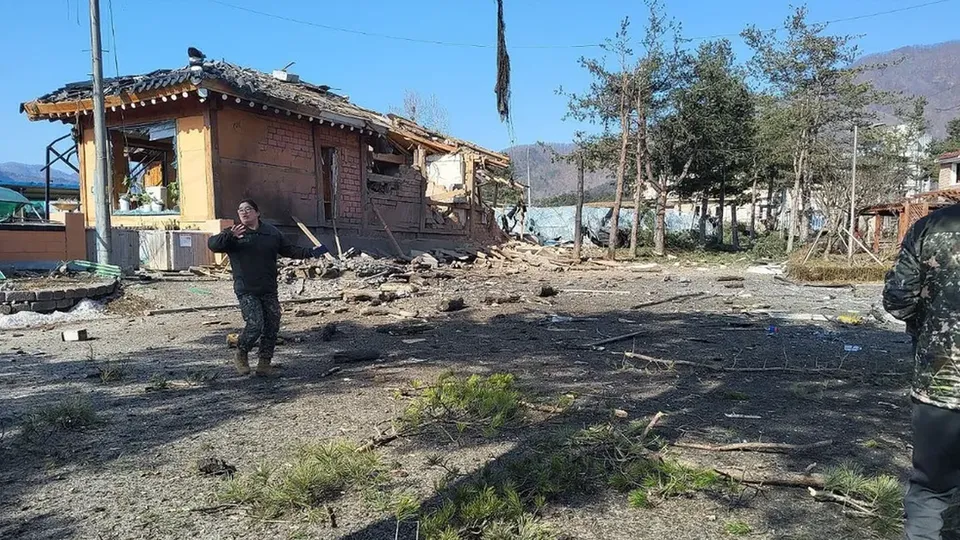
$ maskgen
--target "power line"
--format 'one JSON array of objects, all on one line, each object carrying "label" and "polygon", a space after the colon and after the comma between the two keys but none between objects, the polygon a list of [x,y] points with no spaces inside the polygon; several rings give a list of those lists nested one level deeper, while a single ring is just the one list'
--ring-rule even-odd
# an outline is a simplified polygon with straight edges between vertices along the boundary
[{"label": "power line", "polygon": [[[861,20],[886,15],[913,10],[954,1],[952,0],[935,0],[927,2],[884,11],[877,12],[823,21],[812,23],[816,25],[828,25],[836,23]],[[693,37],[683,39],[691,41],[700,41],[728,37],[739,37],[741,33],[728,33],[705,36]],[[766,32],[780,30],[779,26],[762,30],[762,32]]]},{"label": "power line", "polygon": [[[206,0],[207,2],[228,8],[276,20],[342,33],[404,42],[439,46],[484,49],[496,48],[496,44],[486,43],[454,42],[394,35],[370,31],[340,27],[268,12],[231,3],[224,0]],[[909,11],[949,2],[954,0],[934,0],[923,3],[882,11],[813,23],[823,25],[860,20]],[[583,44],[548,44],[526,45],[512,45],[510,49],[576,49],[599,48],[604,45],[597,43],[585,43]],[[740,37],[740,32],[683,38],[684,41],[700,41],[728,37]],[[780,27],[774,27],[762,31],[777,31]]]},{"label": "power line", "polygon": [[[392,35],[375,32],[339,27],[272,13],[237,5],[221,0],[206,0],[207,2],[273,19],[349,34],[415,43],[454,47],[487,49],[496,47],[496,44],[469,43],[463,42],[451,42]],[[510,49],[549,49],[586,48],[601,47],[597,44],[551,45],[513,45]]]}]

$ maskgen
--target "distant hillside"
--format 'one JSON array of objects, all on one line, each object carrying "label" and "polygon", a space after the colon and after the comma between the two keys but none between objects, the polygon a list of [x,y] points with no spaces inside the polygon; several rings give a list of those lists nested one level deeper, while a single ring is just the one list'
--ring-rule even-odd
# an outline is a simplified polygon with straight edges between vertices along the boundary
[{"label": "distant hillside", "polygon": [[856,64],[890,64],[885,70],[867,73],[865,78],[872,81],[878,89],[896,91],[913,96],[925,96],[928,101],[925,115],[929,125],[929,131],[936,139],[945,136],[945,126],[948,121],[960,115],[960,40],[926,46],[912,46],[866,56],[859,60]]},{"label": "distant hillside", "polygon": [[[45,184],[45,173],[42,165],[27,164],[14,162],[0,163],[0,186],[19,187],[37,186]],[[75,173],[51,169],[51,182],[53,186],[65,188],[79,188],[79,176]]]},{"label": "distant hillside", "polygon": [[[553,162],[551,152],[537,144],[530,145],[520,145],[507,148],[504,152],[510,156],[516,178],[522,182],[526,183],[527,157],[529,151],[532,191],[532,198],[536,201],[567,193],[575,192],[577,183],[576,165],[562,161]],[[587,172],[584,177],[585,191],[590,191],[612,181],[606,173],[596,172]],[[550,148],[562,155],[568,154],[574,150],[574,145],[570,143],[546,143]]]}]

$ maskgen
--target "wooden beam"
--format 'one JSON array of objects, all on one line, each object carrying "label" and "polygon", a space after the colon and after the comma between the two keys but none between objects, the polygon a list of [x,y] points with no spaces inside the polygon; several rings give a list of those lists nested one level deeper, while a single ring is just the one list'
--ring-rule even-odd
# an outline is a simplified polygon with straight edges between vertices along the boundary
[{"label": "wooden beam", "polygon": [[401,165],[407,164],[407,160],[406,156],[395,154],[377,153],[373,153],[373,160]]}]

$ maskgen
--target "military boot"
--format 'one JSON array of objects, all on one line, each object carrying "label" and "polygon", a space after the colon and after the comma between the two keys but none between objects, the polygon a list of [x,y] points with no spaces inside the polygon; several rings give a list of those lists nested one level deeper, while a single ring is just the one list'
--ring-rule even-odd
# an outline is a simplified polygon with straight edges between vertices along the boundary
[{"label": "military boot", "polygon": [[251,371],[248,358],[248,353],[244,351],[238,349],[235,356],[234,363],[235,367],[237,371],[240,375],[247,375]]},{"label": "military boot", "polygon": [[271,365],[271,359],[265,358],[260,358],[256,367],[255,375],[265,377],[273,375],[274,369]]}]

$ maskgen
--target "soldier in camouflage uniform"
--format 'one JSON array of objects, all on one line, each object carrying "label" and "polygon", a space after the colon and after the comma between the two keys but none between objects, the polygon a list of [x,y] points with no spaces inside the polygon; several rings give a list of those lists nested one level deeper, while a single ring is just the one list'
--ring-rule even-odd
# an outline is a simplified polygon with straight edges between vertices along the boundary
[{"label": "soldier in camouflage uniform", "polygon": [[297,246],[289,242],[277,228],[260,220],[259,208],[253,200],[245,199],[239,203],[238,212],[241,223],[225,230],[209,240],[208,247],[214,252],[228,254],[234,278],[234,287],[245,323],[245,327],[238,339],[235,367],[241,375],[250,374],[248,354],[259,340],[257,375],[269,375],[280,324],[281,310],[277,293],[277,262],[278,256],[300,259],[319,257],[327,252],[327,247],[320,246],[310,249]]},{"label": "soldier in camouflage uniform", "polygon": [[912,422],[914,436],[913,469],[905,499],[906,522],[905,533],[908,540],[940,540],[943,523],[943,513],[948,507],[950,499],[960,488],[960,333],[960,204],[930,214],[913,225],[903,239],[900,255],[894,268],[888,273],[883,294],[884,307],[895,317],[906,322],[907,330],[913,340],[915,371],[912,388],[913,409]]}]

